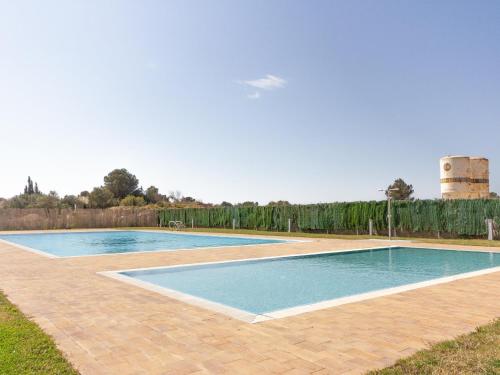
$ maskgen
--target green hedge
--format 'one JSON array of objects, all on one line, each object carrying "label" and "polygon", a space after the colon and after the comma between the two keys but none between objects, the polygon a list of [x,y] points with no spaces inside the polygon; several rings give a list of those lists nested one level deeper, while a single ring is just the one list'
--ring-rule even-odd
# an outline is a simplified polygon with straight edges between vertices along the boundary
[{"label": "green hedge", "polygon": [[[159,211],[159,225],[166,226],[170,220],[181,220],[189,227],[193,219],[194,227],[207,227],[232,228],[232,218],[236,219],[236,228],[278,231],[286,231],[288,227],[288,219],[292,219],[292,229],[298,231],[320,231],[333,233],[352,232],[367,233],[369,220],[373,220],[375,229],[379,232],[387,232],[387,201],[371,201],[369,202],[353,202],[305,205],[277,206],[226,207],[208,208],[167,209]],[[491,218],[500,225],[500,200],[417,200],[413,201],[394,201],[392,207],[393,222],[396,230],[408,233],[438,233],[456,236],[482,236],[488,234],[484,219]]]}]

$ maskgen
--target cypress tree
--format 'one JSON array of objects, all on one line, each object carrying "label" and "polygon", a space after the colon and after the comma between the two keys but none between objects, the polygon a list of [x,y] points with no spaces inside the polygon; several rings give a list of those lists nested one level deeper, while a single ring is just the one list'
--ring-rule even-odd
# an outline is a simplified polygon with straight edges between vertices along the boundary
[{"label": "cypress tree", "polygon": [[31,195],[34,194],[33,182],[30,177],[29,175],[28,177],[27,194]]}]

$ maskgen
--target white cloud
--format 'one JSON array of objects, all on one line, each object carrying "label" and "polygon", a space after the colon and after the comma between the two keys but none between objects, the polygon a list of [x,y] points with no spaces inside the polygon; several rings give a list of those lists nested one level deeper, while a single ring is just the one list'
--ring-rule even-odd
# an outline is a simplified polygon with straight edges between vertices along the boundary
[{"label": "white cloud", "polygon": [[247,80],[242,82],[243,84],[260,89],[265,90],[272,90],[282,88],[286,85],[287,81],[280,77],[268,74],[263,78],[252,80]]},{"label": "white cloud", "polygon": [[247,95],[248,98],[253,99],[259,99],[260,97],[260,93],[257,91],[251,94]]}]

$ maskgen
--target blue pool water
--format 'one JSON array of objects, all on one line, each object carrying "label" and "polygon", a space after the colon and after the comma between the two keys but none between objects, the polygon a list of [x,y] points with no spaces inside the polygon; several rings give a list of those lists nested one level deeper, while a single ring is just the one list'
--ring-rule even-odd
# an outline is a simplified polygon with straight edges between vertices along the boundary
[{"label": "blue pool water", "polygon": [[288,242],[281,240],[251,238],[196,235],[154,232],[128,231],[102,231],[96,232],[51,233],[33,234],[23,234],[1,235],[0,239],[28,247],[61,257],[72,256],[92,255],[164,250],[193,249],[204,247],[215,247],[232,246],[253,245]]},{"label": "blue pool water", "polygon": [[121,272],[127,276],[252,313],[262,314],[274,311],[363,293],[393,287],[500,266],[500,253],[475,252],[423,249],[402,247],[362,251],[247,261],[206,265]]}]

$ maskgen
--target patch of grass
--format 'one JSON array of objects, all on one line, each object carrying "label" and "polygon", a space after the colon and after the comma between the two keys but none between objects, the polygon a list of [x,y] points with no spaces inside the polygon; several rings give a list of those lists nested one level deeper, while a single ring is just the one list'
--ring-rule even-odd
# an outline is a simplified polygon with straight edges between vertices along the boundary
[{"label": "patch of grass", "polygon": [[64,357],[60,350],[58,350],[53,340],[46,334],[33,322],[23,315],[19,309],[8,301],[6,297],[0,291],[0,374],[5,375],[39,374],[58,375],[72,374],[77,375],[78,373]]},{"label": "patch of grass", "polygon": [[418,238],[400,238],[403,239],[408,239],[412,240],[416,242],[429,243],[447,244],[456,245],[473,246],[492,247],[500,247],[500,241],[498,240],[488,241],[490,240],[476,239],[440,239]]},{"label": "patch of grass", "polygon": [[[281,232],[258,230],[237,229],[237,230],[218,228],[186,228],[181,231],[194,232],[221,233],[249,235],[265,235],[289,237],[319,238],[357,240],[366,239],[389,239],[385,236],[353,235],[327,234],[326,233],[286,232]],[[394,237],[395,240],[409,240],[417,242],[458,245],[471,246],[496,247],[500,247],[500,241],[498,240],[491,241],[480,239],[447,239],[427,238],[405,237]],[[142,229],[169,230],[168,228],[148,227],[141,228],[135,227],[121,229]]]},{"label": "patch of grass", "polygon": [[496,375],[500,374],[500,318],[492,323],[478,328],[472,333],[457,337],[455,340],[445,341],[434,345],[429,349],[420,351],[407,358],[400,360],[394,365],[385,369],[368,372],[369,375],[471,375],[483,374],[488,375]]}]

